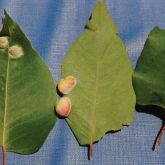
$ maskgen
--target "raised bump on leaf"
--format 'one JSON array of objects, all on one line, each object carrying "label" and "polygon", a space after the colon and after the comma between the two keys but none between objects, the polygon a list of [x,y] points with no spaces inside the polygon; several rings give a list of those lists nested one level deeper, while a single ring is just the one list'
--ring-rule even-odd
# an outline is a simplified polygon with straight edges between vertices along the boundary
[{"label": "raised bump on leaf", "polygon": [[62,97],[57,104],[56,109],[57,114],[61,116],[62,117],[66,117],[70,114],[72,105],[71,104],[71,100],[67,97]]},{"label": "raised bump on leaf", "polygon": [[10,57],[14,59],[16,59],[22,57],[24,54],[22,47],[18,45],[13,45],[15,46],[11,46],[9,49],[9,53],[8,51]]},{"label": "raised bump on leaf", "polygon": [[77,79],[75,77],[71,76],[67,76],[65,79],[61,79],[58,83],[58,87],[59,91],[63,94],[67,94],[71,92],[76,85],[77,83]]},{"label": "raised bump on leaf", "polygon": [[0,49],[4,49],[8,47],[8,37],[0,37]]}]

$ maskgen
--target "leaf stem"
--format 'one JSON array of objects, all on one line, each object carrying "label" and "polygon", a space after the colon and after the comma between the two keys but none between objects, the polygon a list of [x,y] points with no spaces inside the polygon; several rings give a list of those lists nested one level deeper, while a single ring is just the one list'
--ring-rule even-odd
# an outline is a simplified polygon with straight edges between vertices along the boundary
[{"label": "leaf stem", "polygon": [[2,146],[2,165],[6,165],[6,151],[4,146]]},{"label": "leaf stem", "polygon": [[90,143],[89,148],[89,159],[91,159],[93,155],[93,143]]},{"label": "leaf stem", "polygon": [[165,123],[164,123],[157,137],[156,141],[156,145],[159,146],[160,146],[161,140],[163,136],[164,130],[165,132]]}]

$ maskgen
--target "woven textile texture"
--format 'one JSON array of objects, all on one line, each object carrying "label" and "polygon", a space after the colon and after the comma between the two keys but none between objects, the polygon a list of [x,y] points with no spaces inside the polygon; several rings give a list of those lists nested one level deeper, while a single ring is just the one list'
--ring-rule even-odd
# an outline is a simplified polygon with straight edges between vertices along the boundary
[{"label": "woven textile texture", "polygon": [[[92,160],[88,160],[86,147],[80,147],[68,126],[64,120],[59,120],[54,128],[51,132],[43,146],[39,151],[39,152],[32,155],[19,155],[12,153],[7,153],[7,165],[165,165],[165,136],[162,140],[162,143],[159,149],[152,151],[152,146],[156,136],[162,124],[162,120],[154,115],[144,113],[136,112],[135,121],[132,126],[124,128],[122,131],[114,134],[108,134],[98,143],[94,145],[94,154]],[[34,48],[38,51],[50,68],[57,81],[60,77],[60,67],[62,59],[69,48],[82,31],[86,21],[89,17],[93,8],[97,1],[95,0],[0,0],[0,18],[3,14],[3,9],[6,9],[22,28],[32,43]],[[143,47],[145,41],[149,32],[154,26],[158,25],[162,28],[165,28],[165,0],[107,0],[108,7],[119,29],[120,35],[128,50],[131,59],[134,66]],[[0,162],[1,160],[1,153],[0,155]]]}]

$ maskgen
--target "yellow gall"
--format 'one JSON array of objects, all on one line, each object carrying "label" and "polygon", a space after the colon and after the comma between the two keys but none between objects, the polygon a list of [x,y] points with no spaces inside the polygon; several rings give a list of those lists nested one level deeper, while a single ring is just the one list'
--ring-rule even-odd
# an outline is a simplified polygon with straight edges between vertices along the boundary
[{"label": "yellow gall", "polygon": [[9,43],[8,42],[8,37],[0,37],[0,49],[4,49],[7,48]]},{"label": "yellow gall", "polygon": [[10,57],[14,59],[16,59],[22,57],[24,54],[22,47],[18,45],[15,45],[10,47],[8,52]]},{"label": "yellow gall", "polygon": [[71,100],[67,97],[62,97],[58,102],[56,106],[56,112],[59,116],[64,117],[66,117],[70,114],[72,105],[71,102]]},{"label": "yellow gall", "polygon": [[58,83],[58,87],[59,91],[63,94],[67,94],[71,92],[76,85],[77,83],[77,79],[75,77],[71,76],[67,76],[65,79],[61,79]]},{"label": "yellow gall", "polygon": [[64,79],[60,79],[62,80],[59,80],[58,85],[58,90],[63,94],[67,94],[68,92],[68,85]]},{"label": "yellow gall", "polygon": [[73,88],[75,87],[77,83],[77,79],[75,77],[71,76],[67,76],[65,79],[68,85]]}]

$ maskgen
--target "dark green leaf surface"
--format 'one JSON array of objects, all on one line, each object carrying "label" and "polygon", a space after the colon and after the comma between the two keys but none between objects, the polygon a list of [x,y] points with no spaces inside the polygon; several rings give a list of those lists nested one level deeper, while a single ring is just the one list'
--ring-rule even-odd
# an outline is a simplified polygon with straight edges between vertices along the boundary
[{"label": "dark green leaf surface", "polygon": [[141,105],[156,105],[165,108],[165,30],[161,30],[159,27],[155,27],[150,33],[147,39],[142,52],[138,60],[133,77],[133,83],[135,91],[137,98],[137,103]]},{"label": "dark green leaf surface", "polygon": [[67,119],[66,119],[73,132],[81,145],[90,144],[100,139],[107,132],[111,130],[120,130],[122,126],[131,124],[134,115],[135,97],[132,85],[132,66],[125,47],[118,35],[118,30],[113,20],[108,14],[108,10],[104,1],[99,1],[93,11],[91,19],[87,23],[85,31],[82,33],[70,49],[64,59],[62,65],[62,78],[71,75],[77,78],[77,85],[69,95],[73,104],[71,113]]},{"label": "dark green leaf surface", "polygon": [[50,72],[47,66],[40,57],[37,53],[32,47],[28,39],[23,33],[17,24],[10,18],[6,12],[3,19],[3,27],[0,36],[8,36],[9,42],[9,47],[15,45],[19,45],[23,49],[24,54],[21,58],[15,59],[11,58],[8,54],[8,48],[4,50],[0,49],[0,116],[0,145],[5,147],[6,151],[10,151],[23,154],[29,154],[37,151],[42,145],[48,135],[48,134],[55,124],[56,118],[54,115],[55,93],[55,89],[53,80]]}]

